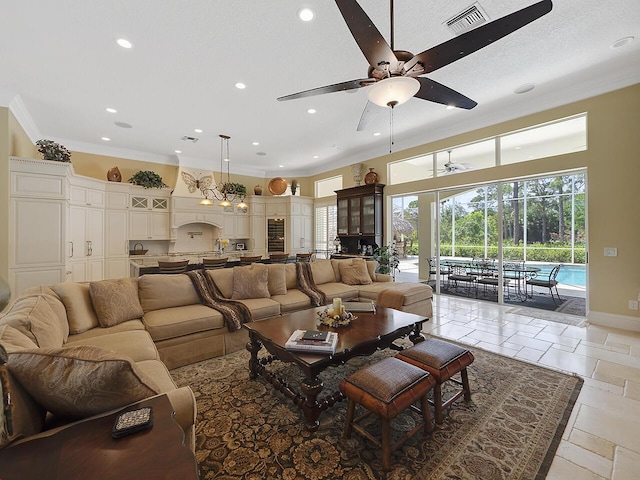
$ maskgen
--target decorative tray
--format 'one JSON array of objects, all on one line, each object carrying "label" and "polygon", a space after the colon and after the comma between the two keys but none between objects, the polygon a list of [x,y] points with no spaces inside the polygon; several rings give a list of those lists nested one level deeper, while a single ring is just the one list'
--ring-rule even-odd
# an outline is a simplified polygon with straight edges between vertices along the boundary
[{"label": "decorative tray", "polygon": [[279,177],[275,177],[269,182],[268,187],[269,191],[274,195],[279,195],[285,192],[287,187],[287,182],[283,178]]}]

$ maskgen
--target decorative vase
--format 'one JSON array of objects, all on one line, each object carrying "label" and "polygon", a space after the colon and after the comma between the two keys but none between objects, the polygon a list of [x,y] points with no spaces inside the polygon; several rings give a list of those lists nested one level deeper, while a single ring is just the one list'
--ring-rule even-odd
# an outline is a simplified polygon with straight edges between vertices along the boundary
[{"label": "decorative vase", "polygon": [[360,186],[362,179],[362,174],[363,164],[359,163],[360,164],[356,164],[352,165],[352,167],[353,179],[356,185],[356,186]]},{"label": "decorative vase", "polygon": [[296,180],[293,180],[291,183],[291,194],[294,195],[295,195],[297,190],[298,184]]},{"label": "decorative vase", "polygon": [[263,192],[263,190],[262,186],[258,185],[257,184],[254,188],[254,194],[257,196],[262,196]]},{"label": "decorative vase", "polygon": [[121,182],[122,178],[122,176],[117,166],[115,166],[108,170],[107,175],[107,180],[111,182]]},{"label": "decorative vase", "polygon": [[377,173],[373,170],[375,169],[371,167],[369,169],[369,173],[366,174],[364,180],[367,185],[371,184],[376,183],[379,181],[379,177]]}]

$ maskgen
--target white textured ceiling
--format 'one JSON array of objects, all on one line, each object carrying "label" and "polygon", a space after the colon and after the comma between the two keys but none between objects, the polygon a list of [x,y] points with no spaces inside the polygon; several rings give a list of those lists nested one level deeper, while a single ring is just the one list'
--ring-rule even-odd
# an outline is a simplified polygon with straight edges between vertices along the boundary
[{"label": "white textured ceiling", "polygon": [[[269,176],[308,175],[382,155],[389,152],[389,110],[382,108],[365,131],[355,131],[366,102],[366,88],[285,102],[276,101],[277,97],[316,87],[366,77],[368,65],[332,0],[47,0],[0,0],[0,104],[11,107],[33,140],[51,138],[74,150],[210,169],[219,167],[219,133],[231,135],[232,172]],[[394,113],[395,151],[640,82],[640,0],[555,0],[551,13],[474,54],[428,75],[480,103],[474,110],[447,110],[440,105],[413,98]],[[395,48],[418,53],[453,37],[442,23],[471,4],[471,0],[395,0]],[[389,0],[360,0],[361,5],[387,40],[389,36]],[[536,0],[479,0],[492,20],[533,4]],[[296,12],[305,5],[317,12],[313,22],[302,23]],[[124,51],[114,41],[123,36],[134,42],[134,49]],[[518,96],[512,92],[527,82],[537,85],[533,91]],[[610,48],[616,40],[633,35],[636,40],[621,48]],[[192,145],[180,140],[183,134],[200,138]],[[113,125],[118,121],[133,125],[127,130]],[[247,84],[245,91],[234,88],[236,81]],[[117,108],[118,114],[106,113],[105,107]],[[312,107],[318,111],[312,116],[305,111]]]}]

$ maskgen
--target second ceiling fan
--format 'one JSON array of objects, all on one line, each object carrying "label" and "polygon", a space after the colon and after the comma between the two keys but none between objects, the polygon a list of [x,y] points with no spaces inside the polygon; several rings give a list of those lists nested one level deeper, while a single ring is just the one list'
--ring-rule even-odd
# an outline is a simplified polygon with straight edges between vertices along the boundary
[{"label": "second ceiling fan", "polygon": [[[355,40],[369,64],[368,74],[367,78],[357,79],[307,90],[278,98],[279,101],[289,100],[335,92],[370,87],[368,94],[369,101],[383,107],[394,107],[414,97],[441,104],[466,109],[475,108],[477,102],[446,86],[423,76],[458,60],[504,37],[550,12],[552,8],[552,0],[544,0],[472,30],[415,55],[407,51],[394,49],[394,41],[393,0],[390,0],[391,12],[391,26],[390,45],[384,38],[356,0],[336,0],[337,5]],[[359,131],[368,110],[366,107],[358,129]]]}]

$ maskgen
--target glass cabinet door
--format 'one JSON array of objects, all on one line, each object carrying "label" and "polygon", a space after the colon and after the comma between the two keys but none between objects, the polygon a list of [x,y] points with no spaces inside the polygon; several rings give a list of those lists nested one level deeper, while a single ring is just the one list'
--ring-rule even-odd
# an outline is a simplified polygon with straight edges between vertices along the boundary
[{"label": "glass cabinet door", "polygon": [[360,209],[361,201],[360,197],[349,198],[349,223],[348,234],[352,235],[356,235],[361,233],[361,218]]},{"label": "glass cabinet door", "polygon": [[362,198],[362,234],[375,234],[375,211],[374,196],[366,196]]},{"label": "glass cabinet door", "polygon": [[344,235],[348,234],[348,223],[349,219],[348,206],[348,202],[346,199],[338,200],[337,207],[337,216],[338,220],[337,223],[337,231],[338,235]]}]

